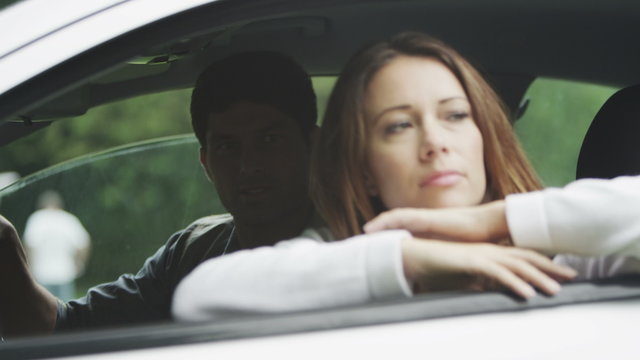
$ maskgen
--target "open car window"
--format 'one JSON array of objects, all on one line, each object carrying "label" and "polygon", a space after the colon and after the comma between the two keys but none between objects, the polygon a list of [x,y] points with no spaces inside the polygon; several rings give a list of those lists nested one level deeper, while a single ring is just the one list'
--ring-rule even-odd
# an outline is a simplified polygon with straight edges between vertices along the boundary
[{"label": "open car window", "polygon": [[[120,139],[139,139],[162,132],[181,132],[190,130],[186,113],[189,91],[163,93],[102,106],[78,118],[56,122],[46,129],[2,149],[6,161],[23,161],[22,168],[31,169],[36,162],[48,167],[26,177],[1,192],[0,213],[9,215],[22,235],[28,215],[35,211],[38,194],[53,188],[61,193],[68,210],[80,219],[92,236],[92,255],[84,273],[77,281],[76,297],[82,297],[90,286],[116,279],[120,274],[136,272],[146,258],[155,252],[175,232],[201,217],[226,212],[214,193],[214,186],[207,181],[198,160],[199,145],[192,134],[177,135],[125,145],[68,160],[64,156],[116,142]],[[548,186],[561,186],[575,179],[575,164],[582,139],[593,117],[602,104],[617,89],[589,84],[549,79],[538,79],[531,85],[523,100],[529,102],[524,114],[516,123],[516,130],[529,156]],[[321,120],[326,102],[336,78],[332,76],[313,77]],[[27,148],[39,150],[50,163],[34,161],[20,157]],[[63,156],[61,164],[52,163],[59,159],[53,155]],[[201,196],[211,193],[211,199]],[[86,126],[99,130],[92,132]]]}]

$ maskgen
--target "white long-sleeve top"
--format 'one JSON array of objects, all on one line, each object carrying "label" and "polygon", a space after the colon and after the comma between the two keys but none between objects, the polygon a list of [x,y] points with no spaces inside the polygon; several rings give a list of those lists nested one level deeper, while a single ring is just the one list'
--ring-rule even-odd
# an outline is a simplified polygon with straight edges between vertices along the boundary
[{"label": "white long-sleeve top", "polygon": [[273,313],[288,311],[305,310],[363,303],[379,299],[408,297],[412,294],[402,269],[401,240],[411,236],[406,230],[385,231],[374,234],[356,236],[342,241],[332,242],[327,231],[308,229],[298,238],[280,242],[275,245],[242,251],[209,260],[200,265],[181,282],[174,293],[172,312],[177,320],[195,321],[209,319],[222,319],[239,315]]},{"label": "white long-sleeve top", "polygon": [[[412,296],[404,274],[401,253],[401,240],[412,235],[405,231],[396,230],[358,236],[334,243],[310,229],[298,238],[278,243],[274,246],[241,251],[206,261],[183,280],[175,291],[172,312],[176,319],[192,321],[218,319],[239,315],[258,314],[303,310],[362,303],[378,299]],[[604,254],[609,256],[587,258],[573,255],[558,255],[556,261],[575,267],[582,278],[595,278],[629,272],[640,272],[640,236],[640,177],[626,177],[613,180],[580,180],[562,189],[547,189],[542,191],[508,196],[506,200],[506,211],[508,226],[516,246],[531,248],[551,254],[564,253],[592,256]]]},{"label": "white long-sleeve top", "polygon": [[506,213],[508,226],[515,246],[533,249],[550,254],[560,254],[553,259],[559,263],[567,265],[577,270],[579,279],[593,279],[628,273],[640,273],[640,211],[640,176],[627,176],[609,180],[587,179],[576,181],[563,188],[550,188],[537,192],[510,195],[506,197]]}]

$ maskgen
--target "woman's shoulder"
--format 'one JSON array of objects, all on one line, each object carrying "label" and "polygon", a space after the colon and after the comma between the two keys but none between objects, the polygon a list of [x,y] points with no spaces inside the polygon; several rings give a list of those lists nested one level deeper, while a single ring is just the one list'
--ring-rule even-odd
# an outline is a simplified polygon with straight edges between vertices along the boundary
[{"label": "woman's shoulder", "polygon": [[300,236],[301,238],[312,239],[319,242],[331,242],[336,240],[335,237],[328,227],[324,226],[320,226],[316,227],[310,227],[304,230]]}]

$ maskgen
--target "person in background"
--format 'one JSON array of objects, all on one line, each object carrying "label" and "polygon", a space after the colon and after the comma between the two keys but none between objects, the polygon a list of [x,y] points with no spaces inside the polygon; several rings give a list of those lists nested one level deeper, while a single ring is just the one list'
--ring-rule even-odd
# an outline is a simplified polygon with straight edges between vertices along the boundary
[{"label": "person in background", "polygon": [[39,195],[37,204],[38,210],[29,216],[23,236],[25,243],[30,266],[35,279],[54,295],[65,302],[75,297],[75,280],[84,270],[90,251],[90,235],[76,216],[64,210],[64,202],[60,194],[52,190],[48,190]]}]

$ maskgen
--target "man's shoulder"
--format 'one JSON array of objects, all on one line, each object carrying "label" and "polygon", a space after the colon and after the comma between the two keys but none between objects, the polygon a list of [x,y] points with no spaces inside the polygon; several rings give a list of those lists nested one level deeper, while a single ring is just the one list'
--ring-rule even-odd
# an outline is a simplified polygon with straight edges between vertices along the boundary
[{"label": "man's shoulder", "polygon": [[233,226],[233,215],[226,213],[224,214],[211,215],[200,218],[192,222],[187,228],[196,229],[210,229],[221,226]]},{"label": "man's shoulder", "polygon": [[165,252],[169,263],[173,264],[176,284],[183,277],[192,270],[195,266],[209,258],[222,255],[234,240],[234,232],[235,227],[232,216],[228,214],[222,214],[203,217],[196,220],[174,236],[165,247]]},{"label": "man's shoulder", "polygon": [[194,221],[183,230],[182,230],[180,238],[181,237],[187,246],[202,239],[210,239],[207,241],[212,241],[220,237],[226,238],[232,235],[235,226],[233,218],[230,214],[219,214],[217,215],[212,215],[200,218]]},{"label": "man's shoulder", "polygon": [[189,242],[202,237],[206,234],[213,235],[230,232],[235,227],[233,217],[229,214],[220,214],[216,215],[205,216],[194,221],[181,231],[181,237],[190,239]]}]

